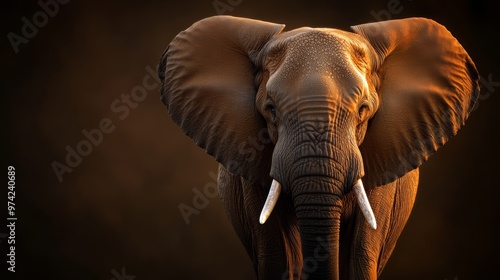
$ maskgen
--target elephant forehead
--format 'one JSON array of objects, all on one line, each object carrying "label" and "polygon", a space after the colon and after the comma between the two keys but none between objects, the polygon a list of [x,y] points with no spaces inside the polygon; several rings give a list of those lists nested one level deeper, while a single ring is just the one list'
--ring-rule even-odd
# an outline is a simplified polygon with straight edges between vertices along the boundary
[{"label": "elephant forehead", "polygon": [[299,68],[302,73],[312,73],[320,71],[325,71],[333,76],[340,75],[351,74],[350,69],[354,66],[351,57],[350,49],[351,45],[349,40],[344,36],[338,34],[333,30],[311,29],[290,38],[286,47],[287,51],[283,62],[284,70],[291,73],[296,73]]},{"label": "elephant forehead", "polygon": [[[368,87],[363,68],[359,66],[359,52],[360,48],[355,40],[349,37],[345,32],[332,29],[314,29],[310,28],[297,31],[291,31],[291,35],[284,34],[284,38],[275,46],[280,51],[269,52],[277,55],[269,57],[272,62],[274,58],[278,63],[268,63],[276,66],[271,70],[271,77],[267,87],[271,92],[276,87],[288,92],[297,91],[307,94],[327,94],[335,99],[340,98],[349,103],[352,99],[349,93],[353,93],[363,91]],[[352,53],[355,48],[358,53]]]}]

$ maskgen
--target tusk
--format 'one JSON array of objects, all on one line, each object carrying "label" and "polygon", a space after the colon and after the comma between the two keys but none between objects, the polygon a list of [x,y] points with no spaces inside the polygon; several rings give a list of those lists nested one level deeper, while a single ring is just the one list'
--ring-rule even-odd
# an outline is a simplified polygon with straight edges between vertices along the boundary
[{"label": "tusk", "polygon": [[279,197],[281,191],[281,187],[280,183],[275,180],[273,180],[269,193],[261,213],[260,218],[259,220],[260,224],[264,224],[270,215],[274,208]]},{"label": "tusk", "polygon": [[365,218],[372,229],[376,230],[377,226],[376,220],[368,199],[361,179],[359,179],[355,184],[353,187],[354,192],[356,196],[359,206]]}]

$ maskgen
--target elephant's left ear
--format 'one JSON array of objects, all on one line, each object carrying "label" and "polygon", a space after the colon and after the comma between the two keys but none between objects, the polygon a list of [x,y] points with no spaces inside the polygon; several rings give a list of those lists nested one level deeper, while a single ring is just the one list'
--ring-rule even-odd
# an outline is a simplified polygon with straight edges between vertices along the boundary
[{"label": "elephant's left ear", "polygon": [[380,100],[380,107],[370,123],[364,141],[360,147],[364,160],[365,173],[367,180],[377,185],[383,185],[389,183],[421,165],[431,155],[449,140],[463,126],[479,95],[478,73],[472,60],[460,44],[445,27],[431,20],[422,18],[411,18],[358,25],[352,28],[355,32],[365,38],[374,49],[374,81]]}]

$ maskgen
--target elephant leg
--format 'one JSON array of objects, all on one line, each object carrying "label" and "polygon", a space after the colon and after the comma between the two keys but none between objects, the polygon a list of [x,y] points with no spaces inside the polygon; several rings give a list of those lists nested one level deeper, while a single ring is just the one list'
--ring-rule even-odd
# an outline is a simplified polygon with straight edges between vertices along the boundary
[{"label": "elephant leg", "polygon": [[362,214],[357,207],[355,197],[350,193],[346,198],[346,204],[350,206],[345,213],[344,222],[345,231],[341,234],[342,244],[349,244],[341,252],[344,263],[344,271],[341,267],[342,279],[376,279],[381,273],[386,264],[409,217],[414,203],[417,191],[419,171],[415,169],[397,180],[387,185],[368,189],[367,194],[369,199],[377,221],[377,230],[372,230],[366,222]]},{"label": "elephant leg", "polygon": [[224,209],[234,229],[247,251],[253,263],[258,279],[297,279],[302,267],[302,258],[299,232],[293,208],[286,198],[279,200],[272,214],[264,225],[259,224],[259,216],[267,196],[268,188],[253,184],[227,171],[223,166],[219,166],[219,176],[218,180],[219,192]]}]

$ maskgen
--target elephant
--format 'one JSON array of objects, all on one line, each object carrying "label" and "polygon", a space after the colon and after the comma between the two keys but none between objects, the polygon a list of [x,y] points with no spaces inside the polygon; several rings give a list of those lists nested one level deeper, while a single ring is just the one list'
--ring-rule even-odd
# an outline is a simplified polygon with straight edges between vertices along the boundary
[{"label": "elephant", "polygon": [[457,39],[442,25],[431,19],[416,17],[366,23],[352,26],[350,31],[331,28],[303,27],[285,31],[285,25],[253,19],[222,15],[201,19],[179,34],[169,43],[158,63],[158,75],[161,82],[161,100],[171,118],[182,130],[219,163],[218,188],[220,198],[229,221],[251,259],[256,279],[377,279],[383,270],[410,215],[416,196],[419,179],[419,167],[463,127],[479,95],[479,74],[473,61]]}]

